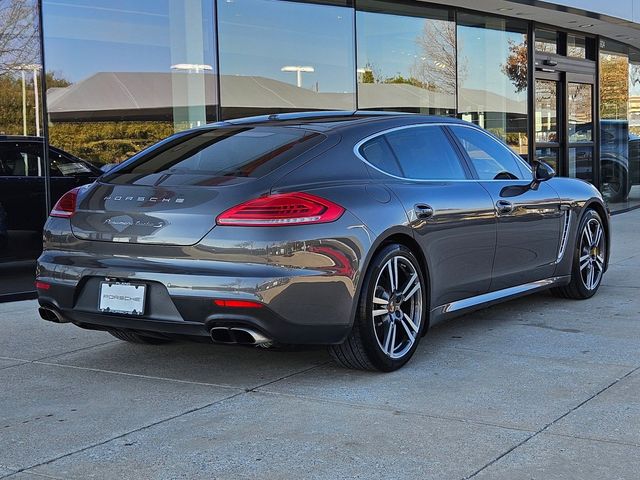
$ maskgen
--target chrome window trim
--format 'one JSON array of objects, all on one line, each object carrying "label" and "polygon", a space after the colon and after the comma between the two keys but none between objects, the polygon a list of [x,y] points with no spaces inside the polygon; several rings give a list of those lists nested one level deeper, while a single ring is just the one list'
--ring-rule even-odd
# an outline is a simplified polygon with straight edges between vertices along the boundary
[{"label": "chrome window trim", "polygon": [[530,180],[524,179],[513,180],[503,179],[482,180],[478,179],[420,179],[408,177],[401,177],[385,171],[369,162],[360,152],[361,147],[366,143],[378,137],[386,135],[393,132],[407,129],[425,127],[443,127],[458,126],[475,130],[481,132],[498,143],[521,162],[526,167],[526,171],[531,173],[533,180],[533,173],[531,168],[522,158],[517,155],[497,137],[477,126],[451,122],[434,122],[432,123],[422,123],[393,127],[368,136],[356,143],[353,149],[353,153],[364,163],[375,170],[389,177],[399,180],[424,183],[452,183],[475,182],[511,182],[515,181],[530,182]]}]

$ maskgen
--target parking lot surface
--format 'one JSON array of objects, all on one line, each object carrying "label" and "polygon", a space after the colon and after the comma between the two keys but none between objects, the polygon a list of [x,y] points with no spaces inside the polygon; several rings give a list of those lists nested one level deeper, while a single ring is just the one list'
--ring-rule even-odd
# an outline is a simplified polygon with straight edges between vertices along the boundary
[{"label": "parking lot surface", "polygon": [[598,296],[586,302],[557,299],[545,292],[477,312],[435,327],[423,341],[414,359],[398,373],[380,374],[344,370],[334,365],[323,349],[287,352],[186,343],[163,346],[128,345],[105,333],[85,331],[71,325],[57,325],[39,320],[35,301],[0,304],[0,477],[18,480],[52,478],[145,479],[149,478],[372,479],[639,479],[640,472],[640,210],[613,217],[612,262]]}]

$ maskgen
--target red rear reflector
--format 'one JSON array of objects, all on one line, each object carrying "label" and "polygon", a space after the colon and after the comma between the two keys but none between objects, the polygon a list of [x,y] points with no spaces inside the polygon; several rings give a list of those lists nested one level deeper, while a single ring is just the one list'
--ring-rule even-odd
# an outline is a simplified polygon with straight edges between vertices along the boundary
[{"label": "red rear reflector", "polygon": [[36,281],[35,284],[36,289],[41,290],[49,290],[51,286],[50,284],[40,281]]},{"label": "red rear reflector", "polygon": [[76,210],[77,196],[78,192],[81,187],[76,187],[63,195],[58,201],[50,213],[50,217],[67,218],[72,217]]},{"label": "red rear reflector", "polygon": [[262,308],[264,305],[258,302],[241,300],[223,300],[217,299],[213,301],[217,306],[221,307],[230,308]]},{"label": "red rear reflector", "polygon": [[251,200],[231,208],[220,215],[216,221],[218,225],[231,226],[280,226],[327,223],[337,220],[344,212],[344,208],[334,203],[320,197],[305,193],[287,193],[272,195]]}]

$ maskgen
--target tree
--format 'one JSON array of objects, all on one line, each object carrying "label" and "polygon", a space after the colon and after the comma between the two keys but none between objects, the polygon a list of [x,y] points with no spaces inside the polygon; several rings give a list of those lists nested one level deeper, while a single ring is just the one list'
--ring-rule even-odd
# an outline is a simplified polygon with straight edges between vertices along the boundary
[{"label": "tree", "polygon": [[376,79],[374,74],[373,69],[369,63],[368,63],[363,70],[362,77],[361,75],[360,83],[367,84],[371,84],[376,83]]},{"label": "tree", "polygon": [[425,20],[422,32],[415,40],[419,48],[418,58],[414,62],[411,71],[411,77],[416,79],[419,84],[427,86],[432,90],[454,95],[457,87],[456,78],[462,80],[466,75],[466,62],[462,61],[457,65],[456,58],[456,50],[457,46],[456,37],[456,26],[454,22],[435,20]]},{"label": "tree", "polygon": [[629,65],[627,57],[622,55],[608,54],[601,55],[600,63],[601,117],[607,119],[627,119],[627,112],[629,97]]},{"label": "tree", "polygon": [[506,63],[502,65],[502,71],[509,77],[516,89],[517,94],[526,90],[528,85],[528,48],[526,38],[523,42],[519,43],[510,38],[509,43],[509,55],[507,58]]},{"label": "tree", "polygon": [[39,37],[36,6],[33,0],[0,0],[0,76],[11,76],[24,65],[35,64],[39,63]]}]

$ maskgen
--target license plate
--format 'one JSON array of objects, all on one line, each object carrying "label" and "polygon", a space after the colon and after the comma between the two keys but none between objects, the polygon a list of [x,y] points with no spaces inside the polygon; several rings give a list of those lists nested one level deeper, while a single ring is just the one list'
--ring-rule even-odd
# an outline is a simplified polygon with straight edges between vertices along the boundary
[{"label": "license plate", "polygon": [[104,312],[134,315],[144,315],[146,286],[141,284],[118,283],[102,282],[100,289],[99,309]]}]

